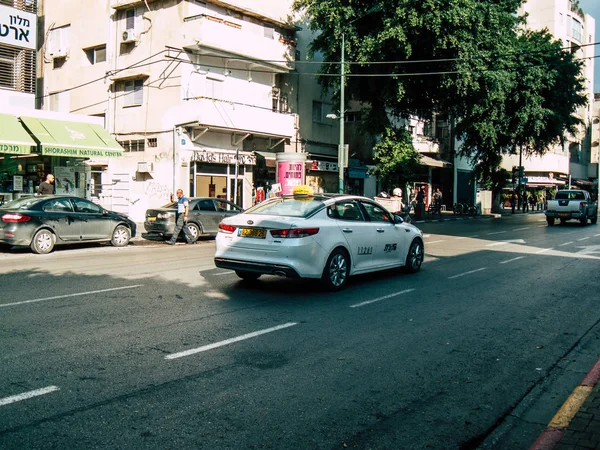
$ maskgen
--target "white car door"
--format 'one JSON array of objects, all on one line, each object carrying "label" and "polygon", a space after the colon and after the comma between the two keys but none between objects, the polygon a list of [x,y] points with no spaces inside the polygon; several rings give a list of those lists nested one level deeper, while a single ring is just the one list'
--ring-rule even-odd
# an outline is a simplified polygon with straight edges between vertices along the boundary
[{"label": "white car door", "polygon": [[353,200],[343,200],[336,203],[330,207],[328,214],[335,220],[347,243],[351,253],[352,263],[353,270],[364,270],[373,267],[373,253],[377,239],[375,227],[370,222],[366,221],[364,214],[357,202]]},{"label": "white car door", "polygon": [[360,203],[364,209],[369,222],[376,232],[376,243],[373,253],[373,264],[378,267],[392,266],[396,266],[403,262],[406,252],[407,238],[408,234],[405,228],[394,223],[393,215],[375,203],[361,201]]}]

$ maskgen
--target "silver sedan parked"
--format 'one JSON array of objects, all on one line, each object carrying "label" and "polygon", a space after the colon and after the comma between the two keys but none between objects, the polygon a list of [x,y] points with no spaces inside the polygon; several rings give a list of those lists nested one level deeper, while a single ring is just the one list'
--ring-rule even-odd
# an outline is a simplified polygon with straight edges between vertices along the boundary
[{"label": "silver sedan parked", "polygon": [[[218,231],[218,226],[221,220],[227,217],[241,213],[244,210],[235,204],[226,200],[209,197],[189,198],[189,213],[187,226],[195,240],[202,236],[215,236]],[[158,208],[146,210],[144,226],[146,233],[143,237],[150,238],[157,236],[164,238],[170,238],[175,228],[177,204],[175,201]]]}]

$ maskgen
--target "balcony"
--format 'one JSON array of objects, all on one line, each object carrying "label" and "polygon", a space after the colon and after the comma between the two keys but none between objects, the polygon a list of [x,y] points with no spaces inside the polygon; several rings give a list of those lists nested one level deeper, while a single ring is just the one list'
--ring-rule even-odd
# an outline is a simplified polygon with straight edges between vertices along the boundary
[{"label": "balcony", "polygon": [[253,64],[267,67],[281,73],[286,73],[292,69],[295,58],[294,41],[287,39],[274,39],[251,33],[245,32],[241,25],[215,17],[202,14],[185,18],[182,32],[187,38],[186,48],[196,53],[224,56],[231,55],[241,56],[245,59],[250,59]]},{"label": "balcony", "polygon": [[199,127],[204,127],[210,129],[222,130],[228,132],[247,133],[259,136],[289,138],[295,135],[296,116],[292,114],[284,114],[272,111],[268,109],[210,99],[199,99],[189,101],[174,114],[169,114],[170,118],[177,117],[177,122],[197,122]]},{"label": "balcony", "polygon": [[416,151],[420,153],[440,153],[440,147],[439,143],[428,138],[423,136],[417,136],[413,138],[412,143]]}]

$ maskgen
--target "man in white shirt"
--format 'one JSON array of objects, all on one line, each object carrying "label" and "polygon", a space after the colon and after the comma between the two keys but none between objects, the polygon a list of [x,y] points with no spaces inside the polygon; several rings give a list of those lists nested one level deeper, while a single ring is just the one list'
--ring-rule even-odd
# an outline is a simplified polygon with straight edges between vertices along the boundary
[{"label": "man in white shirt", "polygon": [[[187,244],[195,244],[194,238],[187,226],[189,207],[189,199],[183,195],[183,189],[178,189],[176,193],[177,197],[177,204],[176,223],[174,231],[170,239],[166,243],[170,245],[175,245],[178,237],[183,228]],[[175,201],[172,193],[170,197],[172,203]]]}]

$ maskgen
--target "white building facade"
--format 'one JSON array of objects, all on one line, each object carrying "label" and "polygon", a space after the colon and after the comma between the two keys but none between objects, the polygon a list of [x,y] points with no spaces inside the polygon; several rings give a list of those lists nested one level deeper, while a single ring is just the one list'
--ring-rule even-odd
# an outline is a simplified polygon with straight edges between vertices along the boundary
[{"label": "white building facade", "polygon": [[[137,222],[143,221],[146,209],[168,203],[170,193],[181,187],[188,196],[213,196],[231,200],[246,208],[252,205],[257,187],[267,187],[291,174],[285,171],[303,150],[298,141],[298,116],[291,113],[290,98],[294,93],[289,83],[296,55],[294,35],[295,27],[285,22],[291,7],[291,1],[255,0],[251,6],[241,0],[131,1],[63,0],[59,9],[47,2],[44,9],[47,39],[43,46],[44,109],[102,117],[108,130],[124,148],[124,158],[91,160],[93,194],[105,207],[129,214]],[[85,9],[86,21],[80,18]]]},{"label": "white building facade", "polygon": [[[576,135],[565,136],[565,146],[557,145],[542,157],[537,156],[521,158],[521,164],[524,168],[524,177],[523,181],[527,188],[558,187],[572,185],[597,192],[598,180],[598,154],[592,152],[591,142],[588,138],[593,119],[594,91],[594,69],[595,41],[595,21],[593,17],[583,12],[576,3],[569,0],[527,0],[520,10],[520,14],[527,13],[527,27],[534,30],[547,29],[556,39],[560,39],[566,48],[574,52],[584,65],[582,76],[585,80],[585,94],[588,99],[588,106],[579,109],[576,114],[582,119],[585,124]],[[519,166],[519,155],[504,158],[502,166],[510,172],[514,166]]]}]

